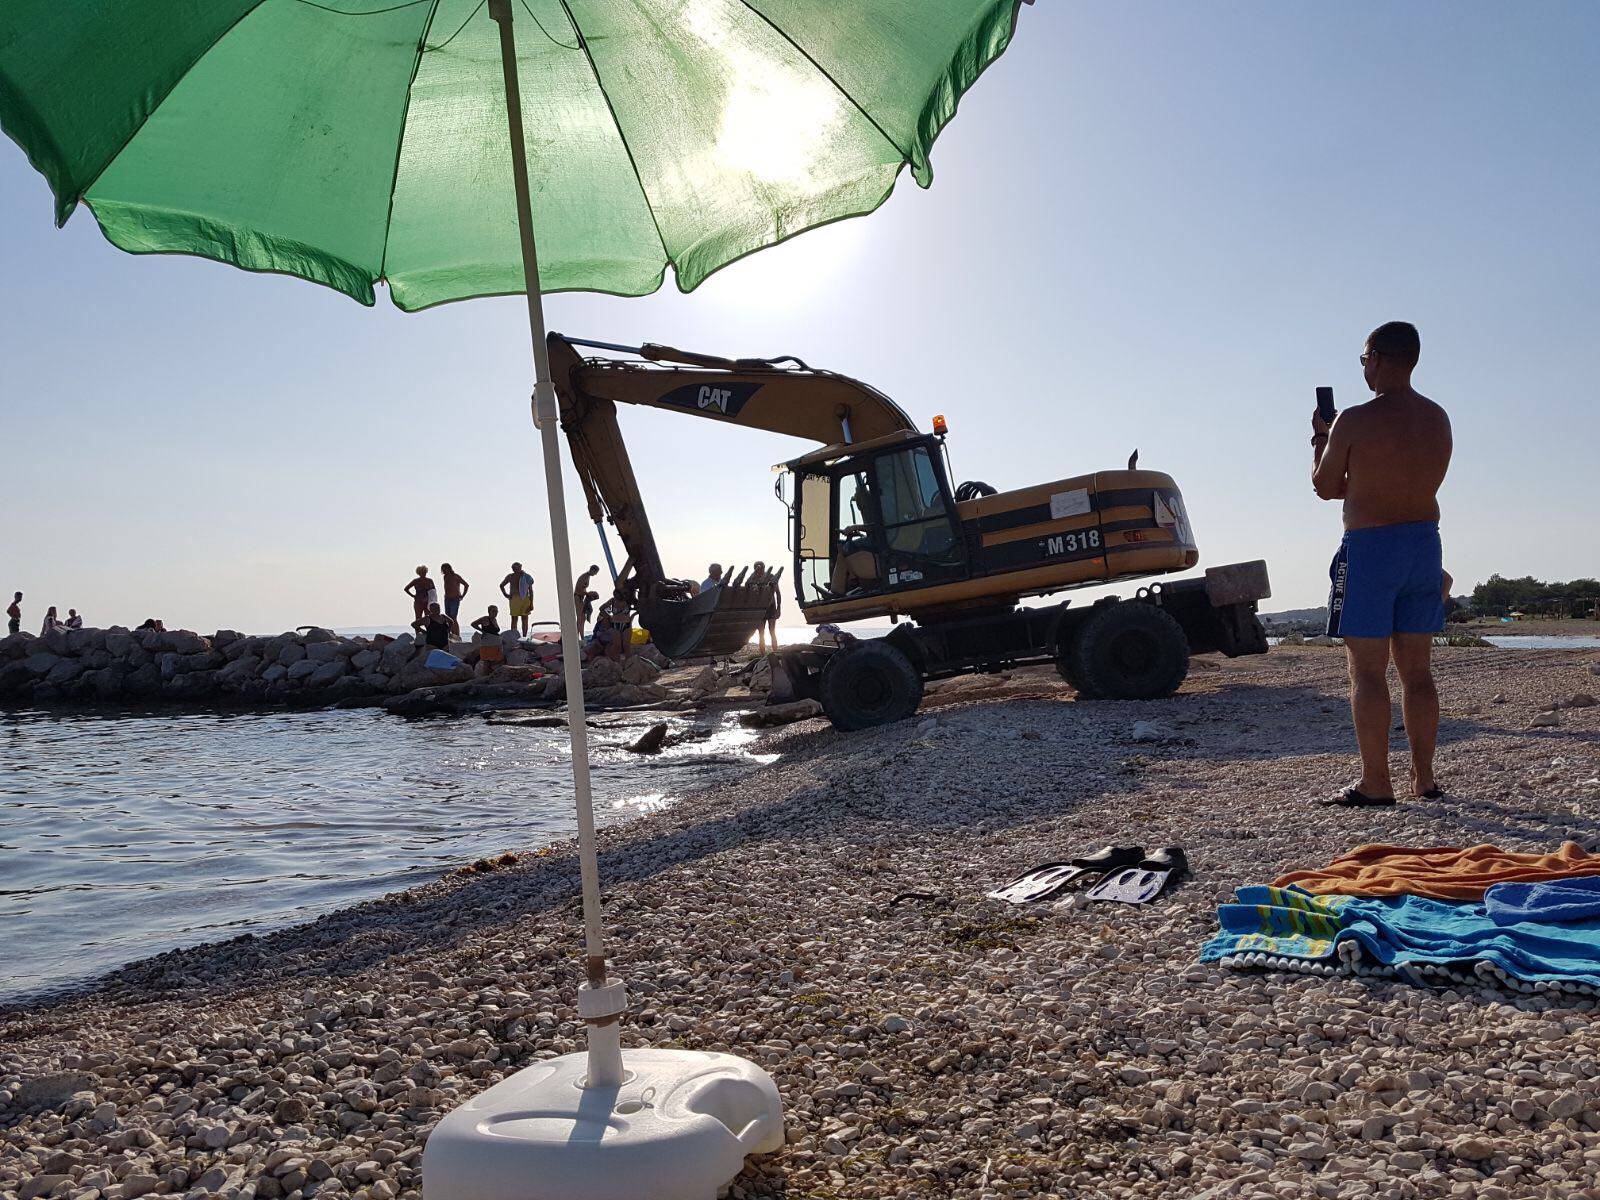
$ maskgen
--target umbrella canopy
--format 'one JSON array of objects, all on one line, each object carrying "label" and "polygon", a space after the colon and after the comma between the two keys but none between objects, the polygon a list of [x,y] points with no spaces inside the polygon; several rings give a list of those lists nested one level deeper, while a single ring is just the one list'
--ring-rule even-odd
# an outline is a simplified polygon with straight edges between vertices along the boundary
[{"label": "umbrella canopy", "polygon": [[[183,252],[320,282],[370,305],[382,280],[401,309],[524,290],[498,37],[483,0],[8,0],[0,9],[0,123],[52,185],[58,223],[85,202],[112,243],[131,252]],[[962,93],[1011,40],[1016,0],[516,0],[518,70],[542,289],[641,295],[659,288],[669,263],[684,292],[735,259],[809,228],[876,209],[907,164],[923,187],[931,182],[929,149]]]}]

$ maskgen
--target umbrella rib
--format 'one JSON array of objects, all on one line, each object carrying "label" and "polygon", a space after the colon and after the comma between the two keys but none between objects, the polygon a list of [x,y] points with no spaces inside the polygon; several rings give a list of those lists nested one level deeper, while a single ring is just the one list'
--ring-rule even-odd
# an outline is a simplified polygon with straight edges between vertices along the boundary
[{"label": "umbrella rib", "polygon": [[72,199],[72,207],[57,222],[58,227],[64,226],[66,220],[80,203],[84,202],[89,191],[138,135],[151,118],[198,62],[232,32],[249,16],[259,10],[266,0],[258,0],[243,12],[207,46],[191,60],[172,84],[141,118],[114,152],[110,154]]},{"label": "umbrella rib", "polygon": [[411,94],[433,24],[438,12],[440,0],[432,0],[432,7],[419,36],[410,77],[404,91],[405,103],[401,118],[390,188],[384,231],[384,242],[379,265],[377,280],[386,280],[387,254],[394,212],[395,194],[411,104]]},{"label": "umbrella rib", "polygon": [[[645,186],[630,144],[589,48],[586,39],[573,14],[567,0],[558,0],[572,28],[602,97],[606,104],[649,213],[666,261],[673,266],[675,273],[678,265],[666,244],[652,201]],[[520,0],[522,7],[532,15],[526,0]]]},{"label": "umbrella rib", "polygon": [[911,155],[888,133],[874,116],[803,46],[791,35],[748,0],[740,0],[744,7],[764,22],[809,62],[877,131],[908,165],[911,161]]}]

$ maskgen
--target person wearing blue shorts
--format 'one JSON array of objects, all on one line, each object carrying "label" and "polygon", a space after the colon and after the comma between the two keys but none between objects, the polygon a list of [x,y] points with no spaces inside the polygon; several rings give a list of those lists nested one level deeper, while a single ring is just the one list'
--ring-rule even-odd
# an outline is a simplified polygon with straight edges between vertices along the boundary
[{"label": "person wearing blue shorts", "polygon": [[1410,323],[1392,321],[1372,331],[1360,359],[1373,400],[1338,414],[1331,427],[1313,413],[1314,487],[1319,498],[1343,500],[1344,538],[1330,568],[1329,635],[1343,638],[1349,659],[1352,710],[1361,760],[1361,777],[1324,802],[1346,807],[1395,804],[1388,759],[1391,706],[1387,672],[1392,658],[1402,685],[1402,711],[1412,756],[1411,795],[1433,799],[1443,795],[1433,772],[1440,703],[1431,670],[1432,639],[1444,629],[1445,574],[1443,570],[1437,494],[1447,472],[1452,450],[1450,419],[1439,405],[1414,390],[1410,381],[1420,353],[1420,336]]}]

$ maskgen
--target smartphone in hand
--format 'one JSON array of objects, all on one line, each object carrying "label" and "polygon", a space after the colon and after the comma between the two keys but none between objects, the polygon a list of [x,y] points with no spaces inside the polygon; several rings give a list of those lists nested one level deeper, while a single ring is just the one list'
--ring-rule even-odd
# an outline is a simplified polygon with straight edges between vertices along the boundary
[{"label": "smartphone in hand", "polygon": [[1318,414],[1325,423],[1331,425],[1337,414],[1333,399],[1333,387],[1316,387],[1316,402]]}]

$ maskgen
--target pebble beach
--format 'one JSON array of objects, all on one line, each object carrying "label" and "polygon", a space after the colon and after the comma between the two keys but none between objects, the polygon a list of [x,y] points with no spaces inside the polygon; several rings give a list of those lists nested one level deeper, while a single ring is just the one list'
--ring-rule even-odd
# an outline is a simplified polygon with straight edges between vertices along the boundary
[{"label": "pebble beach", "polygon": [[[1236,971],[1196,960],[1233,890],[1372,842],[1549,849],[1567,838],[1600,849],[1600,705],[1600,651],[1440,649],[1442,799],[1360,811],[1315,806],[1354,774],[1342,651],[1305,646],[1235,661],[1199,660],[1177,698],[1153,703],[1081,702],[1047,670],[934,684],[915,720],[848,736],[810,719],[765,736],[778,761],[603,833],[601,867],[613,970],[630,988],[623,1044],[723,1050],[753,1058],[773,1074],[784,1097],[788,1145],[746,1166],[729,1193],[737,1198],[1364,1197],[1600,1197],[1600,1031],[1592,999],[1424,988],[1391,979]],[[146,1195],[413,1200],[428,1132],[449,1109],[526,1064],[582,1046],[572,1002],[581,971],[576,861],[570,844],[482,860],[430,883],[272,934],[181,950],[128,966],[68,1000],[0,1011],[0,1196],[124,1200]],[[1185,847],[1194,876],[1151,905],[1001,904],[983,896],[1030,866],[1126,843]]]}]

